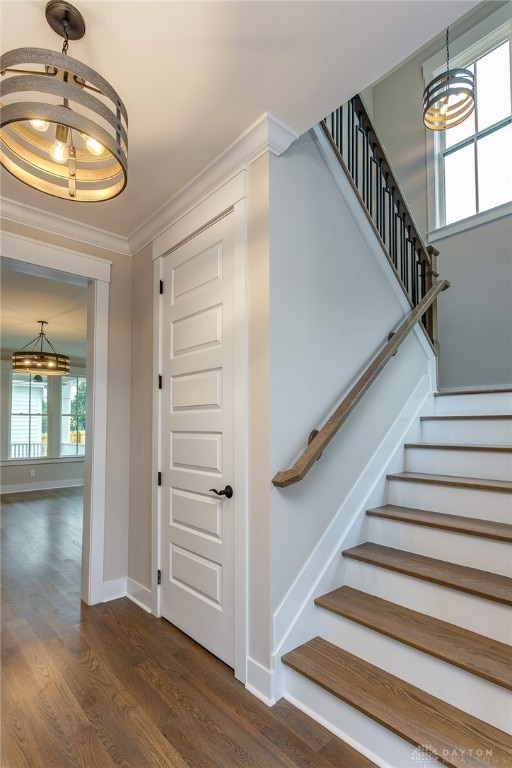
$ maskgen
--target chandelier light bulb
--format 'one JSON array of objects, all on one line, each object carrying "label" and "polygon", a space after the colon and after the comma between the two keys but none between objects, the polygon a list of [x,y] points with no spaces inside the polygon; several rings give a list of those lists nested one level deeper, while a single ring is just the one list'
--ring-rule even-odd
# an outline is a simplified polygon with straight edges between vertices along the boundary
[{"label": "chandelier light bulb", "polygon": [[31,126],[34,130],[41,132],[48,130],[49,126],[49,122],[45,120],[39,119],[33,119],[29,121]]},{"label": "chandelier light bulb", "polygon": [[69,155],[68,139],[69,133],[69,127],[62,125],[58,125],[56,130],[55,141],[50,151],[51,156],[54,161],[62,164],[68,161]]},{"label": "chandelier light bulb", "polygon": [[92,137],[85,134],[81,134],[86,144],[88,150],[91,154],[95,156],[100,156],[104,154],[105,149],[103,145],[98,141]]}]

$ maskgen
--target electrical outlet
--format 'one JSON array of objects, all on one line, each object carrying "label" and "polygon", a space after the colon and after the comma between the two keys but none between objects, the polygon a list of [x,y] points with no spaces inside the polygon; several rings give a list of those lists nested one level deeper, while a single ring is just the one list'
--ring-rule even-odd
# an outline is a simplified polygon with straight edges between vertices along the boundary
[{"label": "electrical outlet", "polygon": [[32,478],[36,476],[36,471],[35,469],[31,469],[30,472],[30,477],[32,477]]}]

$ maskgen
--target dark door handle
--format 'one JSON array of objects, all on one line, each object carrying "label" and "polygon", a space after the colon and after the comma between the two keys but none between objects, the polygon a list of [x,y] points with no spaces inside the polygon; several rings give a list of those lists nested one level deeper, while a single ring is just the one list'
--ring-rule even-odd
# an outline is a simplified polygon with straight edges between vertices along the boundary
[{"label": "dark door handle", "polygon": [[212,492],[219,496],[223,496],[224,494],[229,500],[233,495],[233,489],[230,485],[226,485],[224,489],[220,491],[219,491],[215,489],[208,489]]}]

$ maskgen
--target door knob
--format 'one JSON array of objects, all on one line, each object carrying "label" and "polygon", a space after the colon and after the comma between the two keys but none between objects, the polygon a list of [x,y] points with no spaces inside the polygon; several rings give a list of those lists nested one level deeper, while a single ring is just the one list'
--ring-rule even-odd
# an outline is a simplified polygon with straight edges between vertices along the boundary
[{"label": "door knob", "polygon": [[230,485],[226,485],[224,489],[220,491],[219,491],[215,489],[209,489],[211,493],[212,492],[219,496],[223,496],[224,494],[229,500],[233,495],[233,489]]}]

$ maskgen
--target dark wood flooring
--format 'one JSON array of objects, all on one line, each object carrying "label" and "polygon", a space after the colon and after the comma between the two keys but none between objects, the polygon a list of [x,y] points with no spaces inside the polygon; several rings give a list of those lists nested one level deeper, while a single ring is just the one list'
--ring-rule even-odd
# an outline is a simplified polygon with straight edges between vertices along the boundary
[{"label": "dark wood flooring", "polygon": [[89,608],[80,601],[80,580],[82,497],[79,489],[3,495],[2,509],[2,768],[224,768],[244,766],[248,768],[371,768],[372,763],[283,700],[270,709],[246,691],[229,668],[164,620],[153,617],[125,598]]}]

